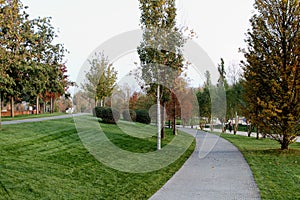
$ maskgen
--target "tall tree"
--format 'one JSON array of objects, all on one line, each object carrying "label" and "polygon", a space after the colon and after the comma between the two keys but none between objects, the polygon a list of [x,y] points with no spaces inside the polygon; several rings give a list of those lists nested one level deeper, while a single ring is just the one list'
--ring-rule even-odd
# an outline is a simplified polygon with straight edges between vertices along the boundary
[{"label": "tall tree", "polygon": [[46,93],[46,89],[51,90],[56,87],[55,91],[63,94],[66,83],[66,71],[61,63],[65,52],[63,45],[59,44],[53,44],[54,38],[57,37],[50,22],[50,18],[41,18],[29,20],[29,16],[24,10],[22,3],[18,0],[14,0],[10,1],[1,1],[0,14],[1,21],[0,40],[1,51],[0,55],[2,76],[0,82],[0,92],[11,99],[11,116],[14,117],[14,98],[21,100],[22,96],[28,96],[36,98],[37,110],[39,107],[39,97]]},{"label": "tall tree", "polygon": [[224,132],[225,131],[224,126],[226,114],[224,116],[224,112],[223,114],[220,103],[224,105],[224,101],[220,100],[222,99],[222,96],[220,94],[224,89],[228,89],[228,84],[226,78],[225,63],[223,59],[224,58],[221,58],[221,62],[218,66],[219,78],[217,83],[217,87],[212,87],[211,94],[211,100],[214,101],[220,105],[216,106],[218,107],[218,111],[217,109],[214,113],[222,123],[222,132]]},{"label": "tall tree", "polygon": [[199,90],[196,94],[198,102],[199,107],[200,119],[201,117],[200,121],[201,127],[204,121],[205,122],[211,121],[211,104],[210,89],[212,86],[211,80],[211,76],[209,71],[206,71],[204,75],[205,76],[205,80],[204,87]]},{"label": "tall tree", "polygon": [[226,78],[225,63],[223,59],[224,58],[221,58],[221,62],[218,66],[219,77],[218,81],[218,85],[223,86],[221,87],[225,87],[226,90],[228,88],[228,84]]},{"label": "tall tree", "polygon": [[[54,44],[54,40],[57,36],[51,23],[51,18],[39,18],[32,20],[32,35],[29,39],[30,43],[30,56],[28,60],[29,63],[27,79],[28,84],[25,90],[27,94],[35,98],[36,100],[36,114],[40,113],[39,112],[39,98],[44,96],[50,93],[52,96],[56,93],[60,95],[64,94],[68,83],[66,72],[67,72],[66,67],[63,63],[63,59],[65,55],[66,50],[62,44]],[[51,111],[53,111],[53,103],[51,106]]]},{"label": "tall tree", "polygon": [[248,31],[246,41],[248,48],[243,52],[247,61],[243,63],[245,83],[244,83],[247,114],[255,124],[258,124],[260,130],[268,134],[281,144],[281,149],[288,149],[289,144],[295,141],[300,132],[300,127],[299,123],[300,115],[300,24],[300,5],[299,0],[256,0],[254,6],[257,12],[250,20],[252,29]]},{"label": "tall tree", "polygon": [[5,90],[6,95],[10,97],[11,103],[11,116],[14,117],[14,99],[20,95],[23,90],[23,76],[26,75],[27,68],[27,64],[24,59],[28,56],[28,38],[27,40],[28,31],[31,28],[28,28],[29,23],[27,23],[28,19],[28,15],[22,10],[23,6],[20,1],[16,0],[10,1],[1,1],[1,10],[0,14],[1,18],[1,34],[0,32],[1,60],[2,68],[4,75],[2,79],[2,84],[5,84],[5,86],[1,88],[2,92]]},{"label": "tall tree", "polygon": [[[157,110],[158,119],[160,119],[160,102],[161,98],[160,91],[160,87],[171,87],[172,84],[176,77],[180,76],[183,66],[183,57],[181,53],[181,48],[184,44],[184,40],[179,30],[176,26],[176,15],[175,0],[158,0],[154,1],[150,0],[139,0],[140,4],[141,16],[140,20],[143,31],[143,40],[138,48],[138,52],[141,63],[142,71],[142,78],[147,85],[156,86]],[[161,120],[158,120],[157,149],[161,148],[160,140],[161,138]]]},{"label": "tall tree", "polygon": [[236,82],[232,85],[229,85],[226,91],[226,98],[227,110],[226,115],[227,119],[230,119],[235,118],[234,134],[236,134],[238,130],[238,126],[239,116],[241,115],[242,111],[241,112],[241,107],[243,103],[242,96],[243,88],[241,82],[239,81],[240,82]]}]

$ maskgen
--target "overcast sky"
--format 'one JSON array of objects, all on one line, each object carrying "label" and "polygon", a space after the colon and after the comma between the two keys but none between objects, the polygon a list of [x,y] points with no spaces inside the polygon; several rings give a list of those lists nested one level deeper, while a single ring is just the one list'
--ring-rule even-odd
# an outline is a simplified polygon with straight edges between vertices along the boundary
[{"label": "overcast sky", "polygon": [[[51,16],[53,25],[59,33],[59,42],[64,44],[70,53],[66,55],[67,65],[71,80],[75,81],[82,65],[94,49],[112,37],[119,34],[139,28],[139,21],[140,13],[138,0],[22,0],[23,4],[30,7],[27,11],[32,18],[39,17],[47,17]],[[244,57],[237,51],[241,47],[245,47],[244,41],[245,37],[245,33],[249,27],[249,20],[252,14],[254,0],[216,0],[212,1],[202,0],[177,0],[177,24],[187,26],[198,34],[198,38],[194,41],[205,50],[216,66],[220,61],[221,56],[225,60],[225,64],[236,63]],[[138,58],[132,54],[132,58],[126,60],[132,63]]]}]

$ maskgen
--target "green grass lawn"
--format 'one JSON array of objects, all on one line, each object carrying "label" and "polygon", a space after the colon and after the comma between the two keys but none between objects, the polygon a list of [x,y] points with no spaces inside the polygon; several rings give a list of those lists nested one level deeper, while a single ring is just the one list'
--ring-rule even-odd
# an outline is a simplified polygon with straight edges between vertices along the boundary
[{"label": "green grass lawn", "polygon": [[66,113],[60,112],[57,112],[53,113],[46,113],[35,115],[37,114],[23,115],[16,115],[14,118],[5,116],[4,118],[2,115],[2,121],[10,121],[17,120],[28,119],[35,118],[50,117],[54,116],[67,115]]},{"label": "green grass lawn", "polygon": [[280,145],[276,141],[268,139],[263,139],[257,140],[254,138],[250,138],[236,135],[222,134],[222,137],[228,140],[238,147],[244,156],[252,170],[256,182],[260,191],[262,199],[285,200],[289,199],[291,200],[300,199],[300,143],[291,144],[289,150],[285,151],[280,150]]},{"label": "green grass lawn", "polygon": [[[4,125],[2,131],[0,131],[0,199],[147,199],[153,194],[178,170],[193,151],[195,147],[195,141],[190,147],[179,159],[169,166],[153,172],[136,174],[121,172],[107,167],[96,160],[83,146],[76,132],[75,126],[72,118],[63,119],[30,123],[25,123],[17,125]],[[110,130],[107,136],[117,145],[127,150],[139,152],[153,151],[156,147],[156,137],[148,139],[135,138],[121,133],[115,125],[102,124],[102,128]],[[167,130],[167,139],[163,141],[163,146],[173,137],[170,130]]]}]

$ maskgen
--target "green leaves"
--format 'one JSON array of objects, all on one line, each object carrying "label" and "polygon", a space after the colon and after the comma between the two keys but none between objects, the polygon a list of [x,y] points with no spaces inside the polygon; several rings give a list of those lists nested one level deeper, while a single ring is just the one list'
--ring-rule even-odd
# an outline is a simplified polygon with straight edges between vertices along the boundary
[{"label": "green leaves", "polygon": [[114,88],[115,88],[116,84],[117,77],[117,73],[112,65],[109,61],[107,57],[105,57],[104,53],[96,53],[93,59],[89,60],[90,69],[86,74],[86,82],[81,85],[82,88],[89,98],[90,98],[95,100],[95,104],[97,104],[98,100],[100,100],[102,104],[103,102],[105,97],[107,97],[111,96]]},{"label": "green leaves", "polygon": [[51,93],[51,96],[58,96],[64,93],[69,84],[66,73],[66,68],[63,63],[63,59],[66,51],[62,44],[55,44],[53,40],[57,37],[51,22],[50,18],[45,18],[29,19],[29,15],[26,13],[22,4],[19,0],[14,0],[10,1],[1,1],[0,8],[0,88],[0,92],[4,94],[5,97],[13,97],[20,100],[25,97],[30,97],[32,100],[39,96],[44,98]]}]

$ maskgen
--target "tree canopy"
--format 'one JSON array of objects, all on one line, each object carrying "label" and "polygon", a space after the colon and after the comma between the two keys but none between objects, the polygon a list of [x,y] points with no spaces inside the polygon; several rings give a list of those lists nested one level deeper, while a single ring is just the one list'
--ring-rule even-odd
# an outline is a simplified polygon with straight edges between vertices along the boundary
[{"label": "tree canopy", "polygon": [[114,89],[116,85],[117,73],[112,65],[102,51],[101,53],[100,53],[95,53],[95,56],[91,59],[89,61],[90,68],[88,72],[86,72],[85,79],[86,77],[85,83],[81,84],[81,88],[83,89],[87,96],[95,101],[95,105],[97,105],[99,100],[102,107],[104,103],[104,98],[112,95],[113,89]]},{"label": "tree canopy", "polygon": [[69,84],[66,68],[63,61],[66,50],[62,44],[55,44],[54,40],[57,36],[52,25],[50,18],[44,18],[30,19],[28,14],[26,13],[26,9],[19,0],[13,0],[11,1],[0,1],[0,69],[1,73],[0,82],[0,93],[5,97],[11,99],[11,112],[13,117],[14,112],[13,107],[15,99],[21,100],[25,96],[36,97],[38,102],[38,97],[46,98],[47,93],[60,94],[56,96],[64,94]]},{"label": "tree canopy", "polygon": [[[139,0],[140,4],[141,16],[140,20],[143,31],[143,40],[138,48],[138,52],[141,64],[141,69],[142,73],[141,77],[144,82],[146,87],[156,87],[157,106],[158,132],[158,149],[160,149],[160,136],[161,129],[160,125],[161,121],[160,110],[160,101],[163,100],[169,99],[171,89],[175,80],[181,73],[183,69],[183,57],[181,51],[185,41],[181,33],[176,25],[176,13],[175,0],[159,0],[155,1],[149,0]],[[161,122],[164,123],[164,116]],[[161,98],[161,92],[164,98]],[[153,89],[149,91],[154,91]],[[164,107],[165,100],[163,104]]]},{"label": "tree canopy", "polygon": [[296,136],[299,136],[300,127],[299,123],[300,115],[300,24],[300,5],[298,0],[256,0],[254,6],[257,12],[250,20],[252,29],[248,31],[246,41],[248,48],[243,52],[247,61],[243,63],[245,83],[243,84],[245,91],[244,97],[246,102],[245,108],[247,116],[256,124],[258,125],[261,131],[266,133],[278,141],[281,145],[281,149],[287,149],[290,143],[295,141]]}]

